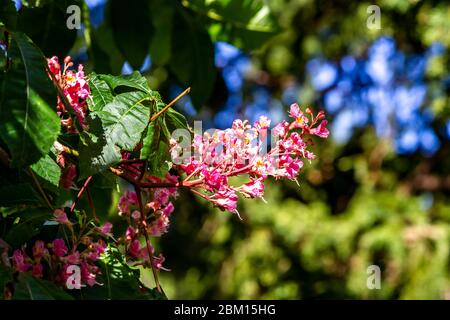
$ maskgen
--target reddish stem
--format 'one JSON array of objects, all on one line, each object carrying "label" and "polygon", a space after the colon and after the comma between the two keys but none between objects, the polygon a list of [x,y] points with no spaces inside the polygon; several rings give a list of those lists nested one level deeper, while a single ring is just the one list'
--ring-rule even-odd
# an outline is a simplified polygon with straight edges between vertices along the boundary
[{"label": "reddish stem", "polygon": [[86,180],[84,184],[80,190],[77,195],[77,199],[75,200],[70,209],[71,214],[75,209],[81,197],[85,191],[87,187],[91,181],[93,177],[91,176],[89,176]]}]

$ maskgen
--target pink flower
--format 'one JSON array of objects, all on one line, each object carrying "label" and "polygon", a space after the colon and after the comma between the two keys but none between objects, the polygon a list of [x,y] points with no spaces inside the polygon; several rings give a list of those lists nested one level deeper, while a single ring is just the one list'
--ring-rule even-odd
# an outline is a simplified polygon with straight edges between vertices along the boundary
[{"label": "pink flower", "polygon": [[68,263],[73,265],[81,263],[80,262],[80,253],[77,251],[75,251],[75,252],[69,255],[65,258],[67,262]]},{"label": "pink flower", "polygon": [[136,235],[136,231],[132,228],[134,227],[128,226],[130,227],[127,227],[125,235],[127,241],[131,241]]},{"label": "pink flower", "polygon": [[213,190],[220,190],[223,185],[227,185],[227,179],[226,175],[221,174],[218,170],[214,170],[210,172],[206,170],[205,169],[203,173],[206,184]]},{"label": "pink flower", "polygon": [[111,231],[113,226],[112,223],[108,222],[107,221],[104,225],[99,228],[99,230],[102,234],[107,235],[109,235]]},{"label": "pink flower", "polygon": [[135,221],[139,221],[141,217],[141,213],[137,210],[133,211],[133,212],[131,216],[132,216],[132,217]]},{"label": "pink flower", "polygon": [[[144,261],[148,261],[150,260],[149,255],[149,253],[146,245],[145,247],[141,249],[139,256],[139,258],[143,259]],[[154,247],[151,245],[149,245],[152,256],[153,255],[155,250],[154,251]]]},{"label": "pink flower", "polygon": [[161,205],[166,205],[169,200],[170,193],[168,189],[166,188],[157,188],[154,192],[154,200],[158,202]]},{"label": "pink flower", "polygon": [[15,250],[12,257],[13,263],[13,265],[17,271],[22,272],[27,272],[31,266],[32,265],[26,262],[26,257],[22,250],[18,249],[16,250]]},{"label": "pink flower", "polygon": [[153,264],[156,269],[161,270],[159,269],[166,271],[170,271],[170,270],[163,267],[163,263],[165,262],[165,257],[161,254],[158,256],[154,256],[153,259]]},{"label": "pink flower", "polygon": [[169,219],[166,215],[162,214],[160,214],[160,216],[154,221],[152,223],[149,227],[149,231],[150,235],[154,237],[158,237],[167,232],[167,231],[169,224]]},{"label": "pink flower", "polygon": [[286,134],[288,130],[289,124],[287,121],[283,120],[283,121],[276,125],[272,130],[272,132],[276,135],[280,137],[284,137]]},{"label": "pink flower", "polygon": [[33,257],[37,259],[42,257],[49,252],[48,251],[47,249],[46,249],[44,241],[40,240],[36,240],[35,244],[32,249],[33,255]]},{"label": "pink flower", "polygon": [[121,213],[124,213],[129,214],[130,212],[130,206],[134,206],[138,204],[137,194],[135,192],[131,191],[126,191],[126,192],[119,200],[118,208]]},{"label": "pink flower", "polygon": [[136,258],[140,256],[141,248],[140,249],[140,244],[139,240],[135,239],[137,240],[132,241],[129,247],[128,252],[133,258]]},{"label": "pink flower", "polygon": [[290,108],[289,115],[293,118],[295,119],[294,126],[295,127],[302,127],[308,123],[309,121],[308,119],[303,113],[300,109],[297,103],[295,103],[290,106]]},{"label": "pink flower", "polygon": [[[222,209],[237,213],[237,198],[235,190],[250,198],[262,197],[264,190],[264,182],[267,177],[271,176],[276,179],[285,178],[295,180],[303,165],[303,159],[312,160],[316,157],[308,148],[312,145],[312,140],[307,136],[312,134],[327,138],[329,131],[324,127],[327,123],[325,119],[315,129],[314,126],[326,115],[320,111],[315,117],[308,107],[304,114],[296,103],[290,106],[289,114],[293,121],[283,121],[273,127],[273,134],[278,140],[271,144],[271,148],[267,151],[267,133],[271,120],[263,115],[255,122],[253,128],[247,121],[235,120],[231,128],[223,130],[216,130],[212,133],[206,131],[203,135],[195,134],[191,147],[194,154],[183,160],[181,164],[175,164],[175,169],[184,172],[187,176],[183,184],[197,194]],[[238,186],[231,185],[234,176],[250,176],[252,181],[246,184]],[[147,208],[151,209],[155,212],[165,209],[156,200],[147,204]],[[163,203],[168,200],[168,196],[164,197],[156,193],[155,199],[159,199]],[[171,148],[184,148],[175,141],[171,141]],[[174,163],[180,163],[177,159]]]},{"label": "pink flower", "polygon": [[236,194],[233,190],[223,190],[218,192],[213,196],[214,198],[214,203],[222,210],[226,210],[230,212],[235,213],[237,208],[237,202],[238,198]]},{"label": "pink flower", "polygon": [[57,222],[61,224],[70,224],[70,222],[65,212],[61,209],[56,209],[53,214],[54,217]]},{"label": "pink flower", "polygon": [[129,204],[128,199],[124,196],[122,196],[119,200],[118,205],[118,209],[120,213],[129,213]]},{"label": "pink flower", "polygon": [[53,247],[53,251],[56,256],[61,257],[65,256],[67,254],[68,250],[63,239],[55,239],[52,243]]},{"label": "pink flower", "polygon": [[270,125],[271,121],[270,118],[269,120],[266,116],[260,116],[258,120],[256,121],[255,122],[254,126],[257,130],[261,130],[268,129]]},{"label": "pink flower", "polygon": [[169,202],[166,207],[162,209],[163,214],[166,216],[170,216],[174,210],[174,204],[173,206],[172,202]]},{"label": "pink flower", "polygon": [[96,274],[100,272],[99,271],[98,267],[89,264],[83,261],[80,265],[81,277],[82,281],[92,287],[93,286],[97,283],[96,278]]},{"label": "pink flower", "polygon": [[33,276],[38,278],[42,278],[43,274],[43,265],[39,263],[35,265],[34,265],[32,270],[32,274]]},{"label": "pink flower", "polygon": [[310,129],[310,133],[313,134],[322,138],[327,138],[329,134],[329,130],[326,128],[327,122],[328,124],[327,120],[324,120],[315,128]]},{"label": "pink flower", "polygon": [[250,182],[245,184],[241,186],[240,192],[245,196],[251,198],[260,198],[263,196],[264,192],[264,186],[263,181],[260,177],[260,179],[253,180]]}]

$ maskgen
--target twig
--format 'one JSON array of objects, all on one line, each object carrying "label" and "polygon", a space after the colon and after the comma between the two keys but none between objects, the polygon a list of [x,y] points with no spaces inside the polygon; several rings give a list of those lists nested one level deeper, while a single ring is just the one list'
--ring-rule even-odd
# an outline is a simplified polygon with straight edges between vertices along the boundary
[{"label": "twig", "polygon": [[91,181],[93,177],[91,176],[89,176],[86,180],[84,184],[80,190],[77,195],[77,198],[72,205],[70,209],[71,214],[72,213],[77,205],[82,195],[85,191],[88,185]]},{"label": "twig", "polygon": [[39,191],[39,192],[44,199],[49,208],[53,210],[53,207],[50,202],[47,196],[41,186],[33,171],[29,168],[28,169],[28,170],[35,184]]},{"label": "twig", "polygon": [[154,265],[153,254],[150,249],[150,242],[149,237],[146,226],[144,212],[144,207],[143,209],[141,190],[139,186],[135,185],[135,189],[138,200],[139,207],[141,219],[141,223],[143,231],[144,236],[146,241],[146,245],[149,258],[154,279],[155,281],[156,287],[159,293],[163,293],[162,292],[158,277],[157,272]]},{"label": "twig", "polygon": [[163,113],[171,107],[177,102],[184,96],[190,92],[190,87],[189,87],[181,93],[173,100],[162,109],[151,117],[150,120],[150,121],[154,121],[156,119]]}]

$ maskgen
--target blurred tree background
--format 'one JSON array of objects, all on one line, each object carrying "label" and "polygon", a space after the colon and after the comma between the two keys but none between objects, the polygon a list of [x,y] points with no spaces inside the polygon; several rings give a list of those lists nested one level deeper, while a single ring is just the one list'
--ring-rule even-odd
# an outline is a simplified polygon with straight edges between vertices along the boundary
[{"label": "blurred tree background", "polygon": [[[450,126],[449,89],[450,4],[446,1],[386,0],[369,2],[294,0],[183,0],[121,1],[117,0],[61,1],[15,1],[22,16],[17,22],[49,56],[70,54],[90,70],[116,74],[140,70],[148,79],[152,89],[159,90],[167,102],[188,86],[192,87],[191,95],[175,106],[191,120],[203,119],[203,129],[228,127],[235,118],[255,119],[264,113],[275,122],[282,120],[290,104],[297,101],[304,108],[324,109],[330,122],[331,138],[315,147],[320,160],[306,165],[301,183],[270,183],[266,190],[266,203],[258,201],[242,201],[239,210],[244,220],[216,210],[189,194],[181,192],[168,234],[158,243],[167,258],[166,265],[171,271],[162,274],[162,284],[169,298],[293,299],[320,298],[450,299]],[[69,31],[58,18],[72,2],[82,7],[82,29]],[[367,289],[367,267],[374,264],[381,268],[381,290]],[[367,28],[368,6],[377,4],[381,11],[381,29]],[[42,7],[42,25],[31,24],[26,10],[30,7]],[[117,213],[115,201],[107,211],[113,196],[106,197],[105,213],[112,220]],[[55,48],[50,45],[49,36],[61,41]],[[46,34],[50,24],[53,30],[61,29],[61,33]],[[149,274],[142,280],[152,281]]]}]

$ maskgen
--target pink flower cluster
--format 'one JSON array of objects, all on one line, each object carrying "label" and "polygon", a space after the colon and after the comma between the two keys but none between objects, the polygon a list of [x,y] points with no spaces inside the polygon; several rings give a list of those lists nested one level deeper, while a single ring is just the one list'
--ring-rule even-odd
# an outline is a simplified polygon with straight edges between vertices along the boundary
[{"label": "pink flower cluster", "polygon": [[[264,193],[264,181],[270,176],[278,179],[283,178],[295,180],[303,165],[303,159],[312,160],[316,157],[308,148],[313,142],[308,136],[328,137],[329,132],[326,128],[327,122],[323,112],[319,112],[315,117],[309,108],[303,113],[296,103],[290,106],[289,116],[293,119],[289,122],[284,120],[271,129],[271,150],[266,149],[269,128],[272,121],[263,115],[251,126],[247,121],[235,120],[231,128],[223,130],[217,130],[211,134],[207,132],[202,135],[195,134],[191,148],[193,155],[189,154],[180,161],[179,155],[183,149],[179,143],[172,140],[171,145],[172,158],[178,169],[186,173],[187,177],[184,182],[191,182],[190,188],[195,193],[211,202],[222,210],[238,213],[237,209],[238,193],[248,198],[262,198]],[[229,177],[247,175],[251,181],[239,186],[234,186],[229,183]]]},{"label": "pink flower cluster", "polygon": [[[170,200],[171,197],[176,197],[177,193],[176,187],[167,187],[163,188],[155,188],[145,192],[146,199],[143,208],[143,213],[141,213],[136,192],[132,191],[126,191],[124,195],[120,198],[118,206],[119,214],[128,218],[129,224],[124,237],[124,243],[127,248],[128,256],[133,260],[142,260],[145,262],[150,262],[147,244],[141,247],[141,241],[144,232],[153,237],[159,237],[168,231],[169,223],[169,219],[174,209],[174,205]],[[170,184],[175,184],[179,180],[174,176],[168,174],[165,179],[151,176],[146,178],[150,183],[161,184],[159,183]],[[153,260],[154,268],[166,270],[162,265],[165,259],[162,255],[154,256],[154,248],[148,243]]]},{"label": "pink flower cluster", "polygon": [[[74,112],[78,122],[82,128],[86,128],[87,105],[86,100],[90,94],[90,89],[83,70],[83,65],[79,63],[77,71],[71,70],[73,63],[69,55],[64,60],[64,64],[62,70],[57,56],[55,56],[47,60],[48,66],[50,71],[66,98]],[[68,160],[65,153],[60,144],[56,142],[55,146],[58,152],[57,161],[60,166],[63,170],[60,180],[60,186],[65,189],[70,189],[77,174],[76,165]],[[74,120],[67,109],[59,96],[57,97],[57,113],[61,120],[62,127],[65,132],[74,133],[78,132],[73,122]]]},{"label": "pink flower cluster", "polygon": [[[74,66],[70,56],[67,56],[64,60],[64,64],[62,70],[57,56],[55,56],[47,60],[49,69],[58,83],[64,94],[74,111],[79,124],[84,128],[86,125],[86,121],[87,107],[86,100],[90,94],[90,89],[86,80],[82,64],[78,65],[78,69],[76,72],[69,69]],[[60,98],[58,96],[57,112],[61,119],[62,126],[69,132],[76,132],[73,121]]]},{"label": "pink flower cluster", "polygon": [[[68,278],[72,273],[67,272],[68,266],[75,265],[80,267],[81,279],[80,286],[87,285],[92,286],[97,284],[96,276],[101,273],[99,268],[95,263],[106,250],[106,243],[101,239],[94,241],[91,236],[84,235],[79,243],[72,243],[71,249],[63,239],[57,238],[50,243],[46,243],[40,239],[36,241],[30,251],[25,248],[15,250],[11,258],[14,269],[19,272],[31,272],[34,277],[51,279],[56,283],[65,287]],[[63,210],[57,209],[54,213],[54,220],[59,223],[65,225],[71,229],[72,225]],[[112,225],[107,223],[99,229],[100,233],[105,231],[109,232]]]}]

